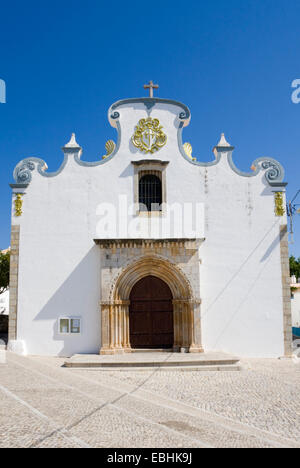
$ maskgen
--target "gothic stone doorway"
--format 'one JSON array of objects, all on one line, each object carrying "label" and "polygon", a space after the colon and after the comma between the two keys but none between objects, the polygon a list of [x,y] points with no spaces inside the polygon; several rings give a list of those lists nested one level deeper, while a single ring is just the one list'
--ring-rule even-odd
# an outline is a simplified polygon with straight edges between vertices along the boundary
[{"label": "gothic stone doorway", "polygon": [[[190,283],[181,269],[165,258],[149,253],[133,261],[123,268],[115,278],[111,278],[112,282],[107,299],[101,301],[101,344],[100,355],[132,352],[133,346],[150,347],[148,346],[159,347],[173,345],[173,351],[196,352],[203,352],[201,341],[201,331],[200,300],[194,296]],[[144,305],[141,307],[147,308],[153,297],[152,292],[155,288],[151,287],[145,298],[145,287],[143,293],[138,292],[139,282],[144,279],[150,283],[160,280],[159,287],[160,295],[156,305],[150,307],[157,308],[154,315],[158,315],[158,322],[165,320],[165,325],[150,322],[146,315],[134,325],[134,315],[137,314],[137,299],[141,299]],[[102,284],[103,297],[106,293],[106,288],[110,280],[110,268],[104,268],[105,274]],[[166,309],[167,315],[162,319],[162,304]],[[156,331],[159,338],[155,341],[153,331],[149,332],[150,329]],[[145,319],[146,326],[139,329],[139,322],[143,323]],[[171,332],[171,320],[173,320],[173,329]],[[165,332],[159,334],[159,327]],[[130,327],[130,314],[133,319]],[[133,306],[130,305],[133,298]]]},{"label": "gothic stone doorway", "polygon": [[130,296],[129,321],[130,335],[130,343],[132,348],[148,348],[152,349],[159,348],[173,348],[174,342],[173,303],[172,302],[173,298],[172,293],[168,285],[162,280],[154,276],[146,276],[137,282],[132,289]]}]

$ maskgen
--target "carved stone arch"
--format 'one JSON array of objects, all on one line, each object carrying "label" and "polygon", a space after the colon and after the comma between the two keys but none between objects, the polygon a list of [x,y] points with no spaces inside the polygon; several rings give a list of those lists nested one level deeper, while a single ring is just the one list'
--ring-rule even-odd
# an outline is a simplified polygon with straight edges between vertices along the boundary
[{"label": "carved stone arch", "polygon": [[201,340],[200,300],[195,299],[191,285],[186,276],[180,268],[165,258],[155,255],[146,255],[135,260],[126,265],[115,279],[112,284],[109,301],[102,303],[102,346],[100,352],[102,354],[112,354],[126,352],[131,352],[130,338],[129,333],[129,317],[130,295],[132,288],[138,281],[147,276],[154,276],[159,278],[165,282],[169,287],[173,296],[174,326],[174,351],[195,352],[203,352]]},{"label": "carved stone arch", "polygon": [[148,255],[132,262],[125,268],[123,270],[114,283],[112,292],[111,293],[111,300],[129,300],[130,293],[134,285],[142,278],[150,275],[158,277],[167,283],[172,292],[174,300],[184,299],[188,300],[192,300],[194,296],[190,282],[179,268],[168,260],[156,255]]}]

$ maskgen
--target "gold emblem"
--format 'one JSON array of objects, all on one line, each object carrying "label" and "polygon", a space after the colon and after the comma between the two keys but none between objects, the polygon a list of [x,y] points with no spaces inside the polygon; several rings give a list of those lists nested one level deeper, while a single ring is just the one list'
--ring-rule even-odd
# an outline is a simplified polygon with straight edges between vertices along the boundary
[{"label": "gold emblem", "polygon": [[193,157],[192,154],[193,149],[191,144],[187,142],[185,143],[184,143],[183,147],[186,154],[192,161],[196,161],[196,158]]},{"label": "gold emblem", "polygon": [[15,215],[16,217],[20,217],[21,216],[23,212],[22,211],[23,202],[22,198],[22,194],[18,194],[20,193],[16,194],[16,197],[14,201],[15,207]]},{"label": "gold emblem", "polygon": [[113,140],[108,140],[105,145],[106,153],[106,154],[102,156],[102,159],[106,159],[107,158],[112,154],[116,147],[116,145]]},{"label": "gold emblem", "polygon": [[279,216],[283,216],[285,213],[284,205],[283,194],[282,192],[275,192],[275,215],[281,217]]},{"label": "gold emblem", "polygon": [[135,129],[135,133],[132,137],[132,141],[135,147],[139,148],[143,152],[152,154],[157,151],[166,144],[167,137],[162,130],[163,127],[160,124],[159,120],[149,117],[146,119],[141,119]]}]

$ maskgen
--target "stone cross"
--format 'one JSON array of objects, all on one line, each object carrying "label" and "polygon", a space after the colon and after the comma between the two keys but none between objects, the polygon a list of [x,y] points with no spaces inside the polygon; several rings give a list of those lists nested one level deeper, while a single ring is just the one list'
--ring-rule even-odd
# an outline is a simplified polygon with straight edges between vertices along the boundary
[{"label": "stone cross", "polygon": [[159,87],[159,85],[155,84],[154,85],[152,80],[151,80],[148,85],[144,85],[144,89],[149,89],[149,92],[150,98],[153,98],[153,89],[158,89]]}]

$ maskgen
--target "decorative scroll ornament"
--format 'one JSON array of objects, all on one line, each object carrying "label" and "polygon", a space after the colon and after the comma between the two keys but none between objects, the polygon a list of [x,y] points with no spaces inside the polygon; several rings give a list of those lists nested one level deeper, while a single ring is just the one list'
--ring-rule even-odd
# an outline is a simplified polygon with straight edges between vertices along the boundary
[{"label": "decorative scroll ornament", "polygon": [[22,194],[16,194],[16,197],[14,201],[15,209],[15,215],[16,217],[20,217],[22,214],[23,213],[22,210],[23,203]]},{"label": "decorative scroll ornament", "polygon": [[283,216],[285,214],[285,210],[283,200],[283,193],[281,192],[275,192],[275,215],[279,217]]},{"label": "decorative scroll ornament", "polygon": [[282,175],[282,172],[281,167],[277,162],[273,162],[267,160],[262,162],[262,168],[266,170],[266,175],[265,175],[268,181],[271,182],[279,180]]},{"label": "decorative scroll ornament", "polygon": [[22,164],[16,168],[14,176],[17,183],[22,183],[27,184],[25,183],[30,183],[32,178],[31,172],[35,170],[35,165],[32,161],[27,161]]},{"label": "decorative scroll ornament", "polygon": [[167,137],[162,130],[163,127],[160,124],[159,120],[149,117],[146,119],[141,119],[135,129],[135,133],[132,137],[132,143],[143,152],[152,154],[157,151],[165,145],[167,141]]},{"label": "decorative scroll ornament", "polygon": [[106,154],[102,156],[102,159],[105,159],[109,157],[114,151],[116,147],[116,145],[113,140],[108,140],[105,145],[106,153]]},{"label": "decorative scroll ornament", "polygon": [[251,167],[252,172],[253,170],[253,175],[255,175],[259,172],[260,168],[266,171],[265,173],[265,177],[266,179],[270,184],[275,183],[279,183],[283,181],[284,177],[284,170],[280,163],[277,161],[273,159],[268,159],[264,157],[263,157],[254,161],[254,162]]},{"label": "decorative scroll ornament", "polygon": [[187,142],[185,143],[184,143],[183,147],[186,154],[192,161],[196,161],[196,158],[193,157],[192,154],[193,149],[191,144]]}]

